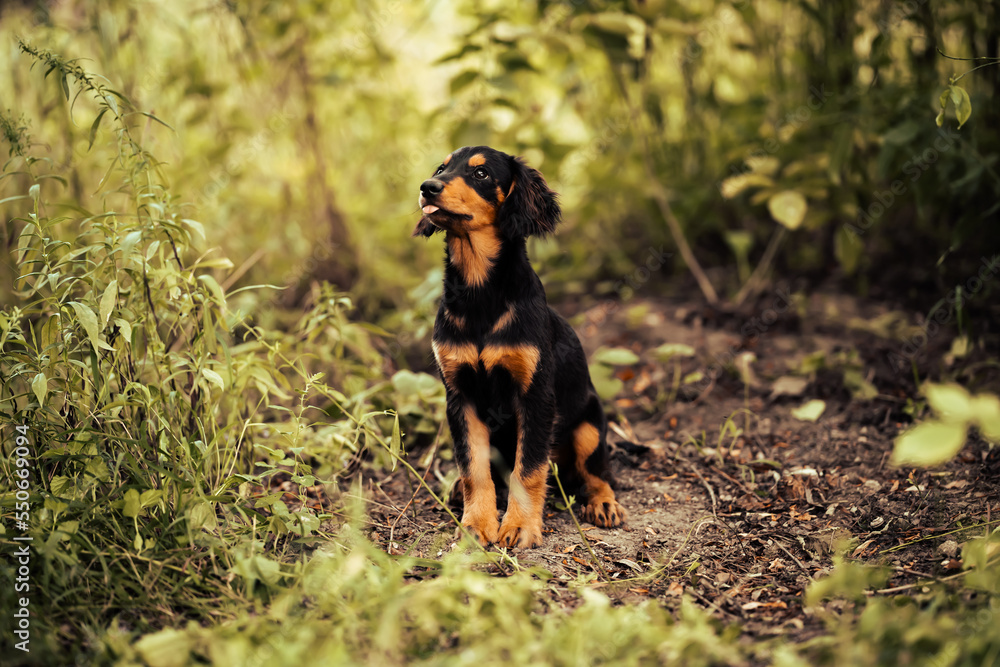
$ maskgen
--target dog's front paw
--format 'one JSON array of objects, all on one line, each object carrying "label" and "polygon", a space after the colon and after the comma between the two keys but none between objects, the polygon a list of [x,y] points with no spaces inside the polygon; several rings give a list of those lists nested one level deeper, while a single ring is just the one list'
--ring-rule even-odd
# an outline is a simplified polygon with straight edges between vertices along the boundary
[{"label": "dog's front paw", "polygon": [[542,542],[542,528],[541,521],[522,521],[513,520],[509,521],[505,519],[499,530],[498,545],[507,547],[530,548],[541,546]]},{"label": "dog's front paw", "polygon": [[498,541],[499,525],[494,512],[492,516],[488,514],[480,516],[466,514],[462,520],[462,525],[479,541],[482,546],[487,546]]},{"label": "dog's front paw", "polygon": [[617,502],[613,495],[602,495],[589,499],[582,512],[584,519],[598,526],[606,528],[617,527],[624,522],[626,515],[624,508]]}]

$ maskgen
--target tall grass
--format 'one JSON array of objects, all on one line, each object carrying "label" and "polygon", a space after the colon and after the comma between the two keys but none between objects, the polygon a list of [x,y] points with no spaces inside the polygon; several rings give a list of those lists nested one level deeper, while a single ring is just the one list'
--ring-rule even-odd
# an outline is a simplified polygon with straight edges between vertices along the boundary
[{"label": "tall grass", "polygon": [[[269,479],[281,471],[300,489],[320,483],[302,450],[332,478],[362,449],[365,434],[380,439],[384,411],[372,409],[372,393],[352,392],[371,383],[371,345],[366,331],[346,319],[351,300],[328,289],[316,296],[317,305],[286,333],[262,330],[229,305],[222,278],[232,266],[226,259],[196,252],[195,240],[204,234],[201,223],[184,217],[156,159],[137,139],[135,124],[157,119],[75,61],[22,42],[20,48],[48,78],[57,80],[69,105],[89,105],[97,112],[85,135],[91,145],[104,123],[114,138],[115,155],[101,181],[101,211],[64,201],[67,179],[52,158],[34,153],[45,144],[31,142],[28,123],[7,113],[1,120],[11,157],[3,166],[4,204],[20,209],[7,228],[16,235],[14,293],[19,304],[0,313],[0,410],[6,442],[13,442],[13,425],[25,425],[31,446],[30,533],[36,553],[32,592],[39,643],[55,655],[117,624],[132,632],[225,615],[229,602],[242,606],[297,570],[289,559],[329,516],[270,490]],[[14,487],[3,492],[4,513],[14,508]],[[13,479],[13,458],[2,462],[5,483]],[[342,418],[332,423],[321,409],[332,405]],[[4,608],[13,608],[14,591],[4,587]],[[304,356],[306,345],[322,351]],[[314,430],[310,418],[325,422]]]}]

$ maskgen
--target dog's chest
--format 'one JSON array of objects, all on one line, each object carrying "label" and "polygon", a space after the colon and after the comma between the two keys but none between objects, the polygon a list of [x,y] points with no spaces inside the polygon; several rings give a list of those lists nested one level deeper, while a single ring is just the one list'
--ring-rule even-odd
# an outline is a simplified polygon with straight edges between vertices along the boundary
[{"label": "dog's chest", "polygon": [[434,340],[432,344],[433,353],[443,380],[450,390],[466,393],[481,393],[484,388],[504,378],[510,378],[522,394],[526,393],[532,384],[540,361],[540,351],[538,347],[527,343],[517,344],[459,342]]}]

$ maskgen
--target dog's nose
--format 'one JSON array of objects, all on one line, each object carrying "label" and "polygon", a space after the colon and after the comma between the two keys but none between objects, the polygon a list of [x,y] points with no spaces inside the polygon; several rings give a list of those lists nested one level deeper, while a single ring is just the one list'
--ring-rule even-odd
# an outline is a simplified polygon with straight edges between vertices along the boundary
[{"label": "dog's nose", "polygon": [[420,188],[420,192],[426,196],[431,196],[438,195],[444,190],[444,183],[436,179],[428,179],[421,184]]}]

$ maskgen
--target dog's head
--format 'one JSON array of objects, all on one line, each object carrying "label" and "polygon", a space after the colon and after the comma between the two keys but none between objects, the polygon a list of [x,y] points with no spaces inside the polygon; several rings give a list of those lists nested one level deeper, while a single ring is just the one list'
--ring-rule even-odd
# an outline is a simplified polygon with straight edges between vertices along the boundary
[{"label": "dog's head", "polygon": [[493,226],[500,236],[513,239],[534,235],[543,236],[553,231],[561,216],[556,194],[549,189],[542,175],[536,170],[527,166],[521,159],[484,146],[462,147],[448,155],[431,178],[421,183],[419,202],[423,215],[412,236],[431,236],[436,230],[462,236]]}]

